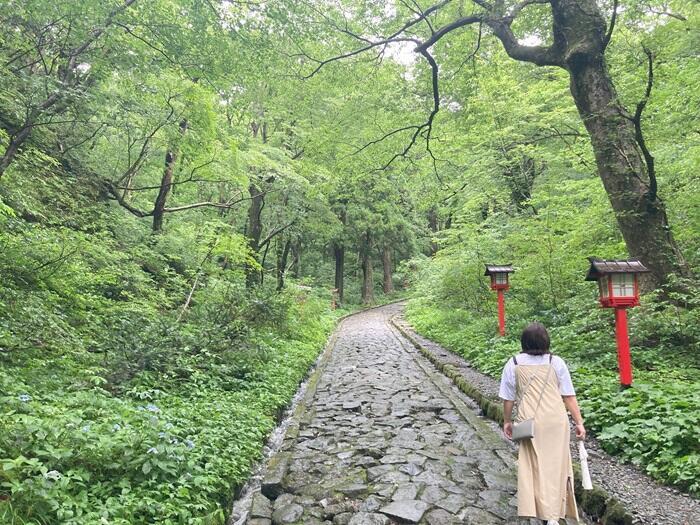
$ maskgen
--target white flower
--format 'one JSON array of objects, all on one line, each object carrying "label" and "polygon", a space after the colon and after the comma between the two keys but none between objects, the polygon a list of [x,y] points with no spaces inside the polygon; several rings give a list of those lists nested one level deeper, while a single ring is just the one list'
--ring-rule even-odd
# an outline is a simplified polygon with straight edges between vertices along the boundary
[{"label": "white flower", "polygon": [[27,394],[22,394],[18,396],[18,399],[23,402],[27,402],[32,400],[31,396]]},{"label": "white flower", "polygon": [[49,480],[55,481],[60,480],[62,476],[61,473],[56,470],[52,470],[44,474],[44,477]]},{"label": "white flower", "polygon": [[113,431],[115,431],[115,432],[120,430],[121,429],[121,425],[119,425],[118,423],[113,425]]},{"label": "white flower", "polygon": [[149,454],[157,454],[158,452],[157,448],[153,447],[152,447],[147,450],[148,455]]}]

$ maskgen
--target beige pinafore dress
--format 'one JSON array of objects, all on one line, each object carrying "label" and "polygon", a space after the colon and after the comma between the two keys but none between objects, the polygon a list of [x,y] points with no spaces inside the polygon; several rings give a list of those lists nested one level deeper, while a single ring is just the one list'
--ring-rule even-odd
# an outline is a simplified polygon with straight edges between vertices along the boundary
[{"label": "beige pinafore dress", "polygon": [[[573,471],[569,445],[570,435],[568,416],[560,394],[557,376],[553,369],[550,373],[551,359],[548,365],[520,365],[515,362],[517,398],[523,396],[521,389],[525,389],[531,380],[530,386],[526,390],[518,408],[516,422],[526,420],[534,416],[534,438],[521,441],[519,446],[518,465],[518,516],[548,520],[558,520],[562,518],[569,518],[578,521],[578,514],[573,489]],[[541,401],[538,409],[536,409],[541,394]]]}]

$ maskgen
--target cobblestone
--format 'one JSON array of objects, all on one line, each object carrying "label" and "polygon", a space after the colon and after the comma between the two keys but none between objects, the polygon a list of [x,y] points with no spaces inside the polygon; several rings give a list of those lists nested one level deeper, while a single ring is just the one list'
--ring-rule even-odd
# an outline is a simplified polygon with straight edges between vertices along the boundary
[{"label": "cobblestone", "polygon": [[257,509],[246,521],[271,519],[273,524],[386,524],[405,523],[438,524],[529,523],[516,517],[514,458],[508,444],[461,399],[461,394],[418,353],[388,322],[392,308],[381,308],[350,317],[341,324],[332,353],[320,374],[313,397],[307,401],[299,421],[299,430],[286,438],[277,455],[272,457],[262,491],[272,502],[256,499]]}]

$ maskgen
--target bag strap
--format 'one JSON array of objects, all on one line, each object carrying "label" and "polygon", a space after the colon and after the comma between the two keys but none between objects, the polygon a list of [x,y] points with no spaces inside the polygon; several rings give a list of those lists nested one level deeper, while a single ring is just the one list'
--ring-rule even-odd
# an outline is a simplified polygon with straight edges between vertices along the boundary
[{"label": "bag strap", "polygon": [[551,363],[551,353],[550,355],[550,363],[546,377],[541,390],[537,405],[535,409],[535,414],[536,414],[538,410],[542,400],[545,389],[549,381],[549,378],[553,367]]},{"label": "bag strap", "polygon": [[[549,380],[552,368],[552,355],[550,352],[549,359],[549,364],[548,371],[541,389],[537,404],[535,410],[535,414],[537,413],[543,397],[544,391]],[[527,392],[532,382],[537,374],[533,373],[525,388],[522,392],[521,396],[516,400],[516,417],[519,411],[519,407]],[[515,365],[517,363],[515,357],[513,357]]]}]

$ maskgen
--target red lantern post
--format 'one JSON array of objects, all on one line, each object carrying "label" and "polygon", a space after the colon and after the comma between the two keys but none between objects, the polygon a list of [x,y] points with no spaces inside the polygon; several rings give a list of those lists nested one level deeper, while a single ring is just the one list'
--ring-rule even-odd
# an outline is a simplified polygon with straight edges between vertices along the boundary
[{"label": "red lantern post", "polygon": [[511,265],[486,265],[485,276],[490,276],[491,280],[491,289],[496,290],[498,295],[498,313],[499,333],[501,336],[505,336],[505,303],[504,292],[509,289],[509,274],[515,271]]},{"label": "red lantern post", "polygon": [[628,332],[627,313],[625,309],[639,305],[639,293],[638,274],[650,271],[637,259],[621,260],[604,260],[589,256],[590,267],[586,279],[590,281],[597,280],[599,287],[600,303],[603,308],[615,308],[616,336],[620,381],[622,388],[629,388],[632,383],[632,368]]}]

